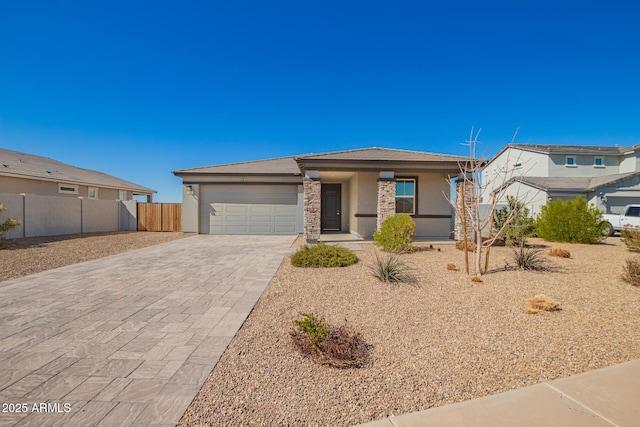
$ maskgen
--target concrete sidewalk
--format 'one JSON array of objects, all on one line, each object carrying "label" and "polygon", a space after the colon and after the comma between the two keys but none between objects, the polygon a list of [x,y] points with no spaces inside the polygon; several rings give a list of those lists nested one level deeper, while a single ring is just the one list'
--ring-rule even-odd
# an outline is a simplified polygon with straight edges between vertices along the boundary
[{"label": "concrete sidewalk", "polygon": [[195,236],[171,242],[0,283],[0,403],[0,426],[23,425],[105,426],[150,425],[175,426],[272,278],[296,236]]},{"label": "concrete sidewalk", "polygon": [[360,427],[419,427],[423,426],[436,427],[509,427],[518,426],[525,427],[552,426],[585,427],[629,427],[640,426],[640,358],[626,363],[557,380],[478,399],[472,400],[419,412],[396,416],[360,425]]}]

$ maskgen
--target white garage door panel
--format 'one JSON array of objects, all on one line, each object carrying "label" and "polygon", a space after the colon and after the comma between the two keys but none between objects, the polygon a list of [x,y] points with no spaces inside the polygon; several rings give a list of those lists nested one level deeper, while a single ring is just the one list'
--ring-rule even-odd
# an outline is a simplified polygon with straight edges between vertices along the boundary
[{"label": "white garage door panel", "polygon": [[201,190],[201,214],[206,221],[202,223],[201,232],[213,234],[298,234],[296,225],[297,219],[298,203],[297,185],[287,186],[258,186],[254,185],[230,186],[215,186],[204,186]]}]

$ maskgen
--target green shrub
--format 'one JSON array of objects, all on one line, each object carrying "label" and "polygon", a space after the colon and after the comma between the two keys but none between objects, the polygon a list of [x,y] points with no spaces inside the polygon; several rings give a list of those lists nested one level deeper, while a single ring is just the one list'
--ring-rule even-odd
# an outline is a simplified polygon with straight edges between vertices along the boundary
[{"label": "green shrub", "polygon": [[640,286],[640,260],[636,258],[629,258],[625,260],[624,271],[622,277],[623,280],[635,286]]},{"label": "green shrub", "polygon": [[[10,218],[8,218],[2,223],[0,223],[0,240],[3,240],[8,232],[12,230],[20,225],[20,222]],[[1,203],[0,206],[0,213],[6,211],[6,209]]]},{"label": "green shrub", "polygon": [[560,200],[548,202],[542,207],[537,223],[537,230],[538,236],[548,241],[595,244],[606,238],[605,234],[608,229],[608,223],[603,220],[602,212],[592,205],[588,205],[586,200],[580,197],[570,200]]},{"label": "green shrub", "polygon": [[628,250],[632,252],[640,252],[640,230],[636,228],[625,227],[625,229],[621,231],[621,241],[623,241],[627,247]]},{"label": "green shrub", "polygon": [[347,324],[337,327],[327,324],[324,319],[311,314],[302,314],[302,318],[293,321],[295,328],[290,332],[294,345],[304,354],[312,356],[321,363],[340,368],[358,367],[363,365],[368,356],[368,348],[360,334]]},{"label": "green shrub", "polygon": [[373,236],[375,244],[381,246],[384,251],[391,252],[409,252],[413,250],[411,237],[415,235],[415,223],[411,217],[407,214],[397,214],[386,219],[383,223],[380,230],[374,232]]},{"label": "green shrub", "polygon": [[369,265],[369,269],[372,275],[383,282],[390,283],[399,283],[403,282],[408,283],[414,283],[415,279],[411,272],[411,268],[403,262],[398,254],[386,254],[380,257],[376,254],[375,262],[371,265]]},{"label": "green shrub", "polygon": [[325,338],[328,331],[328,326],[324,318],[318,318],[312,313],[300,313],[301,317],[300,319],[293,320],[294,325],[297,330],[308,335],[312,342],[316,343]]},{"label": "green shrub", "polygon": [[536,233],[536,224],[535,219],[531,217],[529,209],[521,202],[512,196],[507,196],[508,207],[503,207],[495,211],[494,216],[494,233],[500,233],[498,239],[504,241],[506,245],[511,245],[518,244],[525,241],[527,237],[533,237]]},{"label": "green shrub", "polygon": [[294,266],[301,267],[311,267],[315,268],[324,267],[342,267],[349,266],[357,262],[358,258],[353,252],[346,248],[339,246],[327,245],[324,243],[320,242],[315,245],[304,245],[295,253],[291,256],[291,261]]}]

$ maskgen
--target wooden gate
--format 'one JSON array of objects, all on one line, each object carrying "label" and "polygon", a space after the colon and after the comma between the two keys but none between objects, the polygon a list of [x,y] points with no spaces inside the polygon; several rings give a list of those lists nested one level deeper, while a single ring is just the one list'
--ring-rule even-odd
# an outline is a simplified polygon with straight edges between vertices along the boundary
[{"label": "wooden gate", "polygon": [[178,203],[137,203],[137,231],[181,231],[181,218],[182,204]]}]

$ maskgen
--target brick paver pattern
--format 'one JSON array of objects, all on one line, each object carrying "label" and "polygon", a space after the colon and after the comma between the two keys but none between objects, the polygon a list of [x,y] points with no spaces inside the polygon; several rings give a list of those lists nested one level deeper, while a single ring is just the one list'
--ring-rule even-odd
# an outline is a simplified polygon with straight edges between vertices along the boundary
[{"label": "brick paver pattern", "polygon": [[200,235],[0,283],[0,403],[0,426],[22,425],[107,426],[142,425],[176,425],[275,273],[296,236],[208,236]]}]

